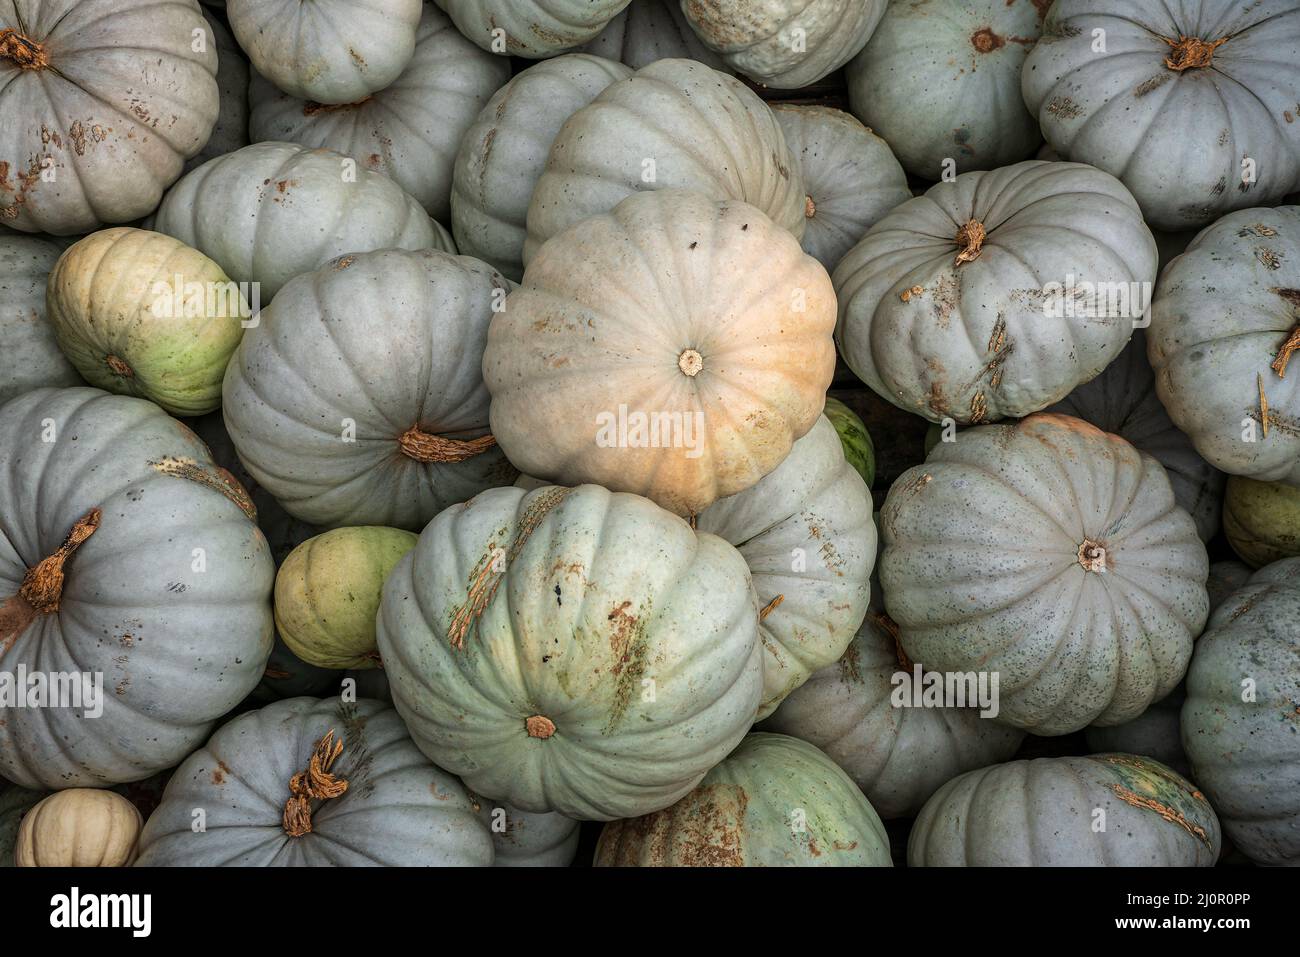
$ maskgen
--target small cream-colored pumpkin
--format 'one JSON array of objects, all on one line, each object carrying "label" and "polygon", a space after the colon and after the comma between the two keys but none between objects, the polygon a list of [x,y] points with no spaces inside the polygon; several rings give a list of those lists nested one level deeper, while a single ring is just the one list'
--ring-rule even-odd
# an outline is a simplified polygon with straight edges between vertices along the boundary
[{"label": "small cream-colored pumpkin", "polygon": [[138,840],[143,824],[141,814],[131,802],[115,792],[97,789],[75,788],[54,793],[34,806],[23,819],[19,830],[14,862],[20,867],[118,867],[130,865],[136,857]]}]

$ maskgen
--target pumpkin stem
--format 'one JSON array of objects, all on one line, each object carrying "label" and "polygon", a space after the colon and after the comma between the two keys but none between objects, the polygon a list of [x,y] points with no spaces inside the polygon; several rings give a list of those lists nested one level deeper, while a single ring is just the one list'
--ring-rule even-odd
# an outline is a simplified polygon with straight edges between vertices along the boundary
[{"label": "pumpkin stem", "polygon": [[763,607],[759,613],[759,622],[765,620],[767,616],[784,602],[784,594],[779,594]]},{"label": "pumpkin stem", "polygon": [[1080,565],[1087,571],[1097,573],[1105,573],[1107,566],[1107,555],[1104,545],[1086,538],[1078,547],[1077,558]]},{"label": "pumpkin stem", "polygon": [[1215,49],[1231,38],[1226,36],[1211,42],[1207,42],[1195,37],[1180,36],[1177,41],[1166,37],[1160,38],[1174,49],[1165,59],[1164,63],[1167,68],[1179,72],[1192,68],[1210,67]]},{"label": "pumpkin stem", "polygon": [[51,554],[27,571],[17,593],[0,605],[0,656],[6,653],[37,616],[58,611],[64,579],[64,565],[80,544],[90,537],[99,526],[102,514],[101,508],[93,508],[74,525],[62,545]]},{"label": "pumpkin stem", "polygon": [[907,672],[913,671],[914,663],[907,654],[901,644],[899,626],[888,614],[881,612],[875,612],[874,616],[876,623],[888,633],[893,639],[895,654],[900,667]]},{"label": "pumpkin stem", "polygon": [[1284,378],[1287,366],[1292,355],[1300,346],[1300,323],[1292,330],[1280,348],[1271,366],[1279,378]]},{"label": "pumpkin stem", "polygon": [[817,209],[816,203],[811,196],[806,194],[805,199],[805,215],[806,219],[811,219],[815,217]]},{"label": "pumpkin stem", "polygon": [[1259,417],[1264,438],[1268,438],[1270,426],[1269,409],[1264,383],[1264,375],[1257,373],[1257,386],[1260,412]]},{"label": "pumpkin stem", "polygon": [[979,220],[971,219],[957,231],[955,241],[961,248],[955,260],[955,266],[975,260],[980,254],[987,235],[984,225]]},{"label": "pumpkin stem", "polygon": [[110,354],[105,357],[105,363],[115,375],[126,378],[134,378],[134,370],[122,359],[114,354]]},{"label": "pumpkin stem", "polygon": [[525,726],[529,736],[538,739],[548,739],[556,732],[556,726],[552,720],[542,715],[529,716],[525,721]]},{"label": "pumpkin stem", "polygon": [[0,57],[9,59],[19,67],[26,70],[41,70],[49,65],[48,55],[40,43],[10,28],[0,30]]},{"label": "pumpkin stem", "polygon": [[692,348],[688,348],[679,354],[678,365],[681,372],[689,377],[694,377],[703,369],[703,357],[698,351]]},{"label": "pumpkin stem", "polygon": [[451,463],[464,461],[486,451],[496,445],[496,438],[490,434],[471,440],[456,440],[424,432],[415,424],[398,438],[399,449],[405,456],[420,462],[434,462]]},{"label": "pumpkin stem", "polygon": [[348,789],[348,782],[332,773],[331,769],[343,750],[343,742],[334,740],[334,733],[332,729],[317,741],[309,760],[307,769],[292,776],[289,783],[291,795],[285,804],[282,821],[283,830],[291,837],[300,837],[312,831],[312,800],[324,801],[340,797]]},{"label": "pumpkin stem", "polygon": [[304,117],[312,117],[322,113],[329,113],[359,107],[372,100],[374,95],[368,95],[353,103],[331,104],[325,104],[313,101],[308,101],[304,104],[302,112]]}]

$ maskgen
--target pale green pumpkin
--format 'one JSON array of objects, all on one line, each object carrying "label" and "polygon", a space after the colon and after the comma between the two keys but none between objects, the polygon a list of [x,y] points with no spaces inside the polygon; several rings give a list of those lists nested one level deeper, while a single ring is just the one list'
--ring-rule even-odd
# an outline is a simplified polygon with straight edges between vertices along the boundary
[{"label": "pale green pumpkin", "polygon": [[87,382],[111,392],[149,399],[175,415],[201,415],[220,407],[224,371],[251,317],[241,290],[212,259],[169,236],[146,230],[122,227],[98,231],[70,246],[57,261],[47,282],[46,313],[62,352]]},{"label": "pale green pumpkin", "polygon": [[1262,482],[1240,476],[1231,476],[1228,480],[1224,501],[1223,528],[1230,545],[1242,559],[1255,569],[1283,558],[1300,555],[1300,488],[1282,483]]},{"label": "pale green pumpkin", "polygon": [[362,526],[334,529],[303,542],[288,555],[277,573],[275,589],[275,621],[282,640],[297,656],[310,665],[340,670],[378,667],[374,620],[379,606],[384,579],[401,558],[416,545],[419,536],[406,530],[376,526]]},{"label": "pale green pumpkin", "polygon": [[873,484],[875,475],[874,445],[864,423],[846,404],[837,399],[828,396],[825,403],[824,414],[831,422],[840,438],[846,460],[862,477],[868,488]]}]

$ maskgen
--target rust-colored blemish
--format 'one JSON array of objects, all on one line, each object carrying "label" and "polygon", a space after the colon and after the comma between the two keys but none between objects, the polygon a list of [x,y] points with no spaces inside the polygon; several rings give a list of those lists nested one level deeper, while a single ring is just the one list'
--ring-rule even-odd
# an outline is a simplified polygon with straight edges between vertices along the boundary
[{"label": "rust-colored blemish", "polygon": [[1119,798],[1132,806],[1153,811],[1164,819],[1181,827],[1208,847],[1213,846],[1204,828],[1189,821],[1181,812],[1155,799],[1138,794],[1120,784],[1113,783],[1106,786]]},{"label": "rust-colored blemish", "polygon": [[980,53],[984,54],[992,52],[1005,46],[1007,41],[997,34],[989,27],[985,27],[974,32],[970,38],[973,46]]},{"label": "rust-colored blemish", "polygon": [[134,378],[134,372],[130,365],[116,355],[110,354],[104,358],[105,363],[114,374],[120,377],[127,378]]},{"label": "rust-colored blemish", "polygon": [[530,737],[544,740],[550,738],[556,732],[556,726],[552,720],[542,715],[534,715],[525,719],[525,726],[527,733]]},{"label": "rust-colored blemish", "polygon": [[760,622],[764,620],[778,607],[782,604],[785,598],[784,594],[778,594],[761,609],[759,613],[759,618]]}]

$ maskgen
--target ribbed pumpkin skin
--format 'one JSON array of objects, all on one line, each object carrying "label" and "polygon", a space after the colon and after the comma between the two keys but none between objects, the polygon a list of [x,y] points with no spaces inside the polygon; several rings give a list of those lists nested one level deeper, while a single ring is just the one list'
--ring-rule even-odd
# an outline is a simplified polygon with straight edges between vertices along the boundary
[{"label": "ribbed pumpkin skin", "polygon": [[26,813],[18,833],[15,860],[18,867],[120,867],[130,865],[136,857],[138,840],[143,823],[140,812],[125,797],[108,790],[76,788],[57,792],[43,799]]},{"label": "ribbed pumpkin skin", "polygon": [[491,833],[495,855],[493,863],[494,867],[569,867],[576,856],[580,835],[580,822],[555,813],[532,813],[480,797],[470,791],[470,799],[481,820]]},{"label": "ribbed pumpkin skin", "polygon": [[31,808],[47,796],[47,792],[20,788],[0,779],[0,868],[15,866],[15,855],[18,833],[22,818]]},{"label": "ribbed pumpkin skin", "polygon": [[1075,388],[1066,398],[1050,407],[1046,411],[1080,418],[1131,443],[1139,450],[1155,457],[1165,468],[1177,501],[1195,520],[1201,539],[1208,542],[1218,531],[1226,476],[1207,463],[1195,449],[1190,439],[1174,425],[1156,393],[1155,377],[1148,360],[1144,330],[1136,329],[1131,341],[1114,361],[1097,377]]},{"label": "ribbed pumpkin skin", "polygon": [[537,59],[553,56],[579,46],[596,36],[608,22],[625,8],[630,0],[435,0],[465,36],[485,50],[496,54]]},{"label": "ribbed pumpkin skin", "polygon": [[1228,481],[1224,504],[1224,530],[1232,549],[1253,568],[1259,568],[1277,560],[1300,555],[1300,488],[1278,483],[1264,483],[1234,475]]},{"label": "ribbed pumpkin skin", "polygon": [[391,180],[329,150],[309,150],[297,144],[262,142],[215,159],[187,174],[168,192],[156,214],[154,228],[210,256],[236,281],[260,283],[261,304],[265,306],[290,278],[318,268],[339,255],[386,248],[455,250],[449,233],[427,215],[420,205]]},{"label": "ribbed pumpkin skin", "polygon": [[[1148,357],[1156,375],[1157,393],[1174,423],[1189,436],[1202,456],[1211,464],[1228,473],[1300,487],[1300,391],[1296,386],[1300,359],[1294,360],[1285,379],[1272,368],[1281,348],[1300,321],[1300,206],[1249,210],[1234,212],[1200,233],[1184,253],[1166,266],[1156,287],[1147,339]],[[1265,434],[1260,392],[1264,392],[1270,426]],[[1254,441],[1243,440],[1252,429]]]},{"label": "ribbed pumpkin skin", "polygon": [[226,8],[231,27],[241,47],[246,51],[254,68],[291,96],[327,104],[352,103],[393,84],[413,56],[422,0],[295,0],[228,0]]},{"label": "ribbed pumpkin skin", "polygon": [[277,140],[327,148],[355,158],[363,167],[392,178],[437,220],[448,222],[453,166],[462,137],[491,95],[510,78],[509,61],[487,54],[465,39],[433,4],[425,4],[416,39],[415,53],[399,77],[386,87],[357,102],[327,106],[285,94],[255,73],[248,94],[252,103],[251,126],[253,140]]},{"label": "ribbed pumpkin skin", "polygon": [[823,414],[832,424],[839,436],[846,460],[860,475],[869,490],[874,483],[875,473],[875,462],[874,445],[864,423],[849,407],[839,400],[828,396],[825,405]]},{"label": "ribbed pumpkin skin", "polygon": [[727,65],[762,85],[782,89],[794,89],[815,83],[845,64],[863,49],[885,12],[887,0],[691,0],[682,0],[681,6],[691,26],[706,46],[718,53]]},{"label": "ribbed pumpkin skin", "polygon": [[183,171],[188,172],[212,158],[237,150],[249,144],[249,113],[248,94],[250,71],[248,62],[242,50],[219,17],[205,8],[202,16],[214,35],[218,58],[216,78],[219,91],[219,108],[212,132],[202,149],[185,163]]},{"label": "ribbed pumpkin skin", "polygon": [[[213,721],[233,708],[259,681],[271,646],[273,628],[269,600],[274,570],[267,543],[239,503],[243,491],[229,487],[230,477],[214,466],[202,441],[151,403],[87,388],[29,391],[0,409],[0,443],[9,463],[0,478],[0,601],[16,594],[28,569],[56,551],[71,530],[93,507],[102,509],[101,525],[66,561],[59,610],[37,617],[0,659],[7,671],[25,664],[29,671],[103,672],[103,715],[85,721],[79,708],[14,708],[0,727],[0,774],[26,787],[101,786],[140,779],[172,766],[205,738]],[[42,441],[45,419],[53,420],[55,442]]]},{"label": "ribbed pumpkin skin", "polygon": [[605,88],[593,102],[574,113],[556,135],[529,206],[523,260],[528,265],[546,240],[573,225],[612,208],[632,193],[658,189],[692,189],[718,200],[733,199],[746,201],[800,239],[804,230],[805,193],[796,161],[789,151],[771,110],[740,81],[692,60],[660,60]]},{"label": "ribbed pumpkin skin", "polygon": [[890,4],[866,46],[847,67],[849,102],[854,114],[888,142],[903,166],[916,176],[931,181],[941,179],[945,161],[954,161],[957,171],[991,169],[1031,157],[1042,139],[1035,118],[1026,110],[1020,93],[1021,69],[1026,55],[1037,39],[1046,6],[1039,0],[971,0],[956,5],[949,0],[904,0]]},{"label": "ribbed pumpkin skin", "polygon": [[[1260,570],[1216,610],[1198,643],[1187,677],[1187,699],[1182,712],[1182,740],[1195,775],[1223,819],[1226,830],[1234,845],[1258,864],[1295,866],[1300,863],[1300,738],[1296,733],[1296,702],[1300,700],[1300,667],[1297,662],[1298,630],[1300,619],[1300,558],[1286,558]],[[1254,701],[1242,701],[1248,690],[1253,692]]]},{"label": "ribbed pumpkin skin", "polygon": [[1167,867],[1214,866],[1222,844],[1219,822],[1209,802],[1190,782],[1152,759],[1124,754],[1020,760],[968,772],[948,782],[925,804],[913,827],[908,844],[908,866],[1042,867],[1049,866]]},{"label": "ribbed pumpkin skin", "polygon": [[201,415],[220,407],[222,377],[252,315],[237,287],[213,260],[167,235],[147,230],[120,227],[96,232],[66,249],[49,275],[47,296],[47,321],[53,326],[60,348],[89,384],[107,391],[149,399],[173,415]]},{"label": "ribbed pumpkin skin", "polygon": [[714,69],[727,71],[727,67],[719,57],[702,43],[686,19],[678,0],[635,0],[608,23],[601,33],[581,47],[581,51],[625,64],[635,70],[661,59],[680,58],[697,60]]},{"label": "ribbed pumpkin skin", "polygon": [[[141,837],[138,866],[487,866],[493,861],[492,843],[460,781],[426,761],[412,743],[397,713],[379,701],[359,700],[353,704],[299,697],[279,702],[231,720],[177,769]],[[330,730],[344,747],[331,772],[349,783],[340,797],[312,803],[311,832],[291,838],[282,827],[283,808],[290,795],[289,778],[305,769],[316,743]],[[205,810],[206,832],[192,831],[194,808]]]},{"label": "ribbed pumpkin skin", "polygon": [[[104,223],[125,223],[144,216],[157,206],[163,192],[180,174],[184,160],[200,152],[218,115],[217,48],[196,4],[187,0],[63,0],[59,2],[14,1],[0,10],[0,30],[13,31],[38,45],[47,62],[43,68],[24,68],[12,57],[0,54],[0,87],[5,90],[4,125],[0,133],[0,164],[7,172],[0,180],[0,223],[22,231],[69,235],[90,232]],[[207,40],[200,51],[193,48],[198,31]]]},{"label": "ribbed pumpkin skin", "polygon": [[892,867],[888,839],[876,811],[844,772],[815,747],[797,739],[777,734],[753,733],[703,779],[699,786],[671,807],[635,819],[610,822],[602,831],[594,859],[595,866],[680,867],[807,866]]},{"label": "ribbed pumpkin skin", "polygon": [[[718,498],[744,490],[774,468],[816,421],[833,374],[834,295],[824,270],[790,236],[753,207],[738,201],[716,203],[701,194],[674,190],[638,194],[554,238],[529,265],[523,282],[492,321],[482,369],[491,397],[491,426],[506,454],[521,471],[561,484],[594,483],[643,495],[680,515],[699,512]],[[659,421],[681,423],[655,446],[622,435],[620,406],[630,414],[679,416]]]},{"label": "ribbed pumpkin skin", "polygon": [[893,676],[900,671],[911,673],[911,668],[900,663],[894,638],[878,611],[869,611],[856,636],[838,661],[819,670],[786,698],[763,726],[765,730],[793,736],[815,745],[848,774],[884,819],[913,816],[940,785],[966,771],[1011,758],[1025,734],[980,716],[977,708],[897,708],[892,704]]},{"label": "ribbed pumpkin skin", "polygon": [[733,547],[638,497],[587,485],[569,490],[550,486],[530,492],[515,488],[490,490],[435,517],[386,581],[378,623],[378,642],[395,703],[422,751],[478,793],[531,812],[555,811],[578,819],[607,820],[655,811],[681,798],[740,741],[755,717],[763,681],[756,603],[744,560]]},{"label": "ribbed pumpkin skin", "polygon": [[0,360],[0,405],[14,397],[33,388],[82,384],[82,379],[60,350],[53,329],[46,320],[46,286],[48,275],[60,256],[60,247],[37,238],[10,234],[0,234],[0,339],[5,344]]},{"label": "ribbed pumpkin skin", "polygon": [[527,210],[534,189],[545,167],[551,144],[564,122],[611,83],[631,75],[631,70],[616,62],[584,54],[570,54],[539,62],[521,72],[494,93],[461,140],[456,156],[450,202],[451,228],[460,252],[486,261],[515,282],[522,277]]},{"label": "ribbed pumpkin skin", "polygon": [[804,233],[801,246],[831,272],[841,259],[882,216],[912,196],[905,175],[886,142],[847,113],[826,107],[776,103],[772,109],[788,146],[799,165],[806,193]]},{"label": "ribbed pumpkin skin", "polygon": [[[1047,284],[1138,283],[1155,279],[1156,245],[1129,193],[1116,178],[1080,164],[1028,161],[996,170],[963,173],[900,205],[878,222],[842,260],[832,274],[839,303],[837,338],[844,360],[869,387],[899,407],[938,423],[947,416],[964,425],[1027,415],[1063,398],[1077,385],[1094,377],[1120,353],[1132,334],[1132,318],[1073,315],[1063,305],[1061,318],[1045,314]],[[988,232],[977,258],[957,264],[957,232],[974,219]]]},{"label": "ribbed pumpkin skin", "polygon": [[[1242,207],[1275,205],[1300,182],[1300,130],[1296,98],[1300,85],[1300,10],[1292,0],[1265,0],[1244,4],[1226,0],[1173,4],[1158,0],[1057,0],[1046,19],[1040,40],[1025,62],[1021,89],[1049,144],[1065,159],[1091,164],[1122,178],[1153,227],[1170,230],[1200,227]],[[1184,37],[1217,44],[1207,65],[1174,70],[1165,62],[1177,55],[1174,45]],[[1256,182],[1243,184],[1243,159],[1255,162]],[[1097,52],[1094,30],[1104,30],[1105,51]]]},{"label": "ribbed pumpkin skin", "polygon": [[880,574],[887,611],[900,627],[901,642],[909,657],[929,670],[945,672],[991,671],[1000,673],[1000,721],[1042,735],[1066,734],[1092,723],[1110,725],[1133,719],[1173,689],[1186,669],[1194,639],[1206,621],[1208,558],[1191,518],[1175,502],[1163,468],[1122,440],[1071,417],[1043,414],[1010,424],[966,430],[952,443],[939,443],[924,464],[905,472],[892,487],[880,514],[884,546]]},{"label": "ribbed pumpkin skin", "polygon": [[[444,508],[489,487],[510,483],[516,474],[499,448],[491,447],[460,462],[421,461],[402,453],[401,436],[416,425],[426,434],[460,440],[482,437],[487,426],[488,398],[479,365],[495,298],[503,299],[509,282],[476,260],[427,249],[415,251],[389,250],[346,256],[291,282],[246,337],[228,368],[223,391],[225,424],[248,472],[296,518],[324,528],[370,524],[417,530]],[[351,422],[356,440],[344,441]]]}]

